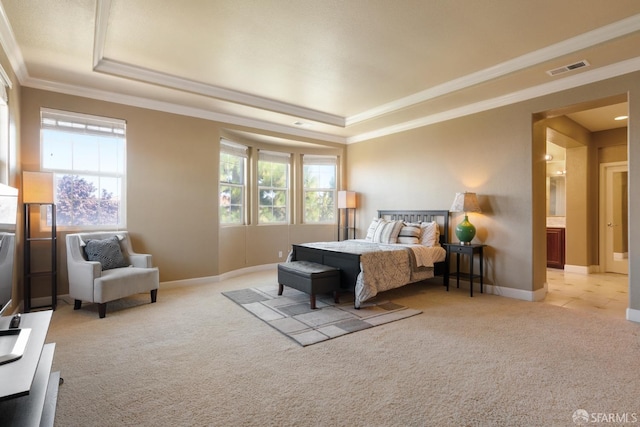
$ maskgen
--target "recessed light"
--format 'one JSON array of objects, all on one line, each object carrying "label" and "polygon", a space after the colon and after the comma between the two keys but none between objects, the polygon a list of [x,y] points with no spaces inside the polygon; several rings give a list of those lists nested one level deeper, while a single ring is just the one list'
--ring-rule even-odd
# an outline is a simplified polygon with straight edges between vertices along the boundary
[{"label": "recessed light", "polygon": [[614,118],[614,120],[619,121],[628,119],[628,116],[624,115],[623,116],[619,116]]}]

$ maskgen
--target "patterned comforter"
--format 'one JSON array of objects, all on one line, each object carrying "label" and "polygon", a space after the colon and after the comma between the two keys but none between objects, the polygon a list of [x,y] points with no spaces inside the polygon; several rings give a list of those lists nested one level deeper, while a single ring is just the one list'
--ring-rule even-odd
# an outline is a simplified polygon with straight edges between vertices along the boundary
[{"label": "patterned comforter", "polygon": [[356,254],[360,254],[360,272],[357,279],[355,289],[355,307],[360,307],[361,303],[376,296],[380,292],[400,287],[404,285],[434,277],[433,266],[435,262],[445,261],[446,251],[441,246],[427,247],[422,245],[388,244],[375,243],[360,239],[336,242],[323,242],[307,243],[302,246],[326,250]]}]

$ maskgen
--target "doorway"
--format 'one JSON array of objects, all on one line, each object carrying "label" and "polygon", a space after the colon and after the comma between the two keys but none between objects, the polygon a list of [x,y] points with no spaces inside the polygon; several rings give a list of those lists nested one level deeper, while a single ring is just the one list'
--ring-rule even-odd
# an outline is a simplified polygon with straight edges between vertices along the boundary
[{"label": "doorway", "polygon": [[627,162],[615,162],[600,164],[600,247],[601,271],[608,273],[628,274],[628,170]]},{"label": "doorway", "polygon": [[[567,236],[565,269],[547,269],[546,277],[547,291],[545,302],[571,308],[610,313],[625,319],[629,291],[628,272],[628,191],[627,148],[628,142],[626,121],[613,121],[614,117],[627,114],[627,101],[625,95],[543,113],[545,122],[563,134],[579,141],[585,147],[574,151],[579,155],[567,161],[566,176],[567,193],[574,197],[578,194],[585,199],[567,200],[565,221]],[[547,179],[547,225],[550,218],[549,209],[551,200],[549,191],[552,187]],[[583,179],[576,188],[575,176],[583,174]],[[583,164],[575,163],[582,155],[585,160]]]}]

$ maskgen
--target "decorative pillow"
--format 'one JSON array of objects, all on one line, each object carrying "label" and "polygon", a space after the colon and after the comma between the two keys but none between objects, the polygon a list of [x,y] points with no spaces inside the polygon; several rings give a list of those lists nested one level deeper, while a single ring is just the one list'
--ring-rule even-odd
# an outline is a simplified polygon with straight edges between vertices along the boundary
[{"label": "decorative pillow", "polygon": [[401,229],[397,239],[397,243],[406,244],[419,244],[422,232],[420,224],[412,223],[404,223]]},{"label": "decorative pillow", "polygon": [[420,243],[425,246],[433,247],[434,246],[439,246],[439,225],[434,221],[432,222],[422,222],[421,224],[422,234]]},{"label": "decorative pillow", "polygon": [[118,236],[113,236],[103,240],[91,240],[87,241],[84,249],[88,260],[101,262],[102,270],[106,270],[128,266],[125,260],[120,247]]},{"label": "decorative pillow", "polygon": [[383,243],[392,244],[397,243],[397,239],[401,229],[403,225],[403,221],[388,221],[381,219],[379,224],[375,231],[372,241],[378,243]]},{"label": "decorative pillow", "polygon": [[367,230],[367,234],[366,235],[365,240],[369,241],[373,241],[373,238],[376,230],[380,221],[380,218],[374,218],[371,223]]}]

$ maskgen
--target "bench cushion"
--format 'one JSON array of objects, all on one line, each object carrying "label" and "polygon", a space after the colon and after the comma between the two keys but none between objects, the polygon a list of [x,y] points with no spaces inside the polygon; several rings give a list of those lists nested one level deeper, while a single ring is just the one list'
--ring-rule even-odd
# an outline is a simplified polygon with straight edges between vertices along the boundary
[{"label": "bench cushion", "polygon": [[314,278],[334,277],[339,275],[340,269],[333,267],[312,262],[306,261],[290,261],[292,262],[282,263],[278,265],[278,269],[291,273],[305,277]]}]

